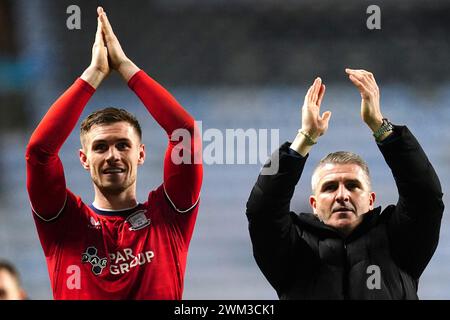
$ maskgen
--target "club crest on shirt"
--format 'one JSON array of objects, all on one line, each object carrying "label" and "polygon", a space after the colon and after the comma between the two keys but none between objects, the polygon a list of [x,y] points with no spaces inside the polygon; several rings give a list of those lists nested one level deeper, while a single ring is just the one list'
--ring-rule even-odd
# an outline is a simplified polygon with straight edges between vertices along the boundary
[{"label": "club crest on shirt", "polygon": [[97,276],[100,275],[107,264],[107,258],[100,258],[97,254],[98,251],[95,247],[91,246],[86,249],[86,251],[82,254],[82,258],[81,260],[83,264],[85,263],[89,263],[92,265],[92,269],[93,274]]},{"label": "club crest on shirt", "polygon": [[134,231],[139,230],[146,227],[151,224],[150,223],[150,219],[145,215],[145,210],[139,210],[129,216],[126,220],[126,222],[127,222],[131,225],[129,229],[130,231]]}]

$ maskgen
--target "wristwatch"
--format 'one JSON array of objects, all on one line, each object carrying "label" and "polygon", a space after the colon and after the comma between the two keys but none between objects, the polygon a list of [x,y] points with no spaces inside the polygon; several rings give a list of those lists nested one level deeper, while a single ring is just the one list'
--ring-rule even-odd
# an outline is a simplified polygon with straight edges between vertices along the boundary
[{"label": "wristwatch", "polygon": [[379,141],[379,138],[385,133],[393,130],[393,125],[387,118],[383,118],[381,127],[373,133],[373,137],[374,136],[376,141]]}]

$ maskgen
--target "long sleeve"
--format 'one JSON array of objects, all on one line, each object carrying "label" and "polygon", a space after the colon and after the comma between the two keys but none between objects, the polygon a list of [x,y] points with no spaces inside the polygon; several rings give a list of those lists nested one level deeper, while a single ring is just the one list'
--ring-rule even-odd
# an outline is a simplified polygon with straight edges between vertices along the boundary
[{"label": "long sleeve", "polygon": [[95,89],[86,82],[81,79],[77,79],[73,85],[53,104],[32,135],[26,150],[27,182],[27,188],[33,210],[36,214],[44,220],[50,220],[56,217],[63,207],[66,199],[66,186],[63,168],[62,164],[58,155],[60,149],[74,128],[85,106],[95,91]]},{"label": "long sleeve", "polygon": [[289,268],[293,268],[296,260],[306,258],[302,253],[307,253],[307,245],[300,237],[293,222],[293,215],[290,211],[290,202],[304,167],[307,157],[296,156],[289,152],[289,143],[284,143],[272,156],[265,166],[271,166],[273,161],[279,161],[279,171],[273,175],[259,175],[248,200],[246,213],[249,223],[249,230],[253,248],[253,252],[256,262],[267,279],[280,295],[286,283]]},{"label": "long sleeve", "polygon": [[[164,189],[169,200],[174,208],[178,211],[182,213],[190,211],[197,203],[199,198],[203,174],[201,159],[202,148],[201,143],[201,138],[196,127],[194,119],[176,100],[172,95],[143,71],[141,70],[134,75],[129,81],[128,85],[136,94],[141,100],[153,117],[166,132],[168,136],[169,142],[165,155],[164,166]],[[172,139],[174,134],[177,129],[183,129],[190,135],[191,139],[186,144],[188,147],[180,149],[180,142],[176,139]],[[180,163],[175,163],[171,158],[173,153],[181,153],[183,159],[189,159],[191,160]]]},{"label": "long sleeve", "polygon": [[397,205],[390,208],[391,214],[388,223],[388,230],[392,249],[400,265],[417,278],[421,275],[432,256],[438,244],[440,227],[444,206],[442,199],[442,192],[440,183],[436,173],[420,145],[406,126],[394,126],[395,138],[386,143],[381,143],[379,147],[387,163],[391,169],[398,189],[399,197]]}]

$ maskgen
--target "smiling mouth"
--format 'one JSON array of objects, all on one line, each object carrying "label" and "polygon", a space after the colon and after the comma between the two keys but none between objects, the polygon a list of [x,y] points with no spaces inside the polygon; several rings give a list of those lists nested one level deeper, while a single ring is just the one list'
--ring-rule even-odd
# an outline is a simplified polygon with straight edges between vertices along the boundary
[{"label": "smiling mouth", "polygon": [[103,174],[117,174],[125,172],[125,169],[121,168],[109,168],[104,170],[103,169]]}]

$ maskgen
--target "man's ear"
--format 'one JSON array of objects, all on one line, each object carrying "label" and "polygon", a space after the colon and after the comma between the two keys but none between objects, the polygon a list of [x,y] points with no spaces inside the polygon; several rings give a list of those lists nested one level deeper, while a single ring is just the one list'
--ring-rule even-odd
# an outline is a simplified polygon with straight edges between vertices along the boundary
[{"label": "man's ear", "polygon": [[369,195],[369,208],[371,211],[374,207],[376,196],[375,192],[370,192]]},{"label": "man's ear", "polygon": [[90,169],[90,167],[88,161],[87,156],[83,149],[79,149],[79,157],[81,164],[83,167],[85,169],[89,171]]},{"label": "man's ear", "polygon": [[309,202],[311,207],[312,207],[314,214],[318,214],[315,212],[317,212],[316,208],[317,204],[317,200],[315,196],[313,195],[312,194],[309,198]]},{"label": "man's ear", "polygon": [[143,144],[141,144],[139,148],[139,154],[138,165],[142,165],[144,163],[146,155],[145,149],[145,145]]}]

